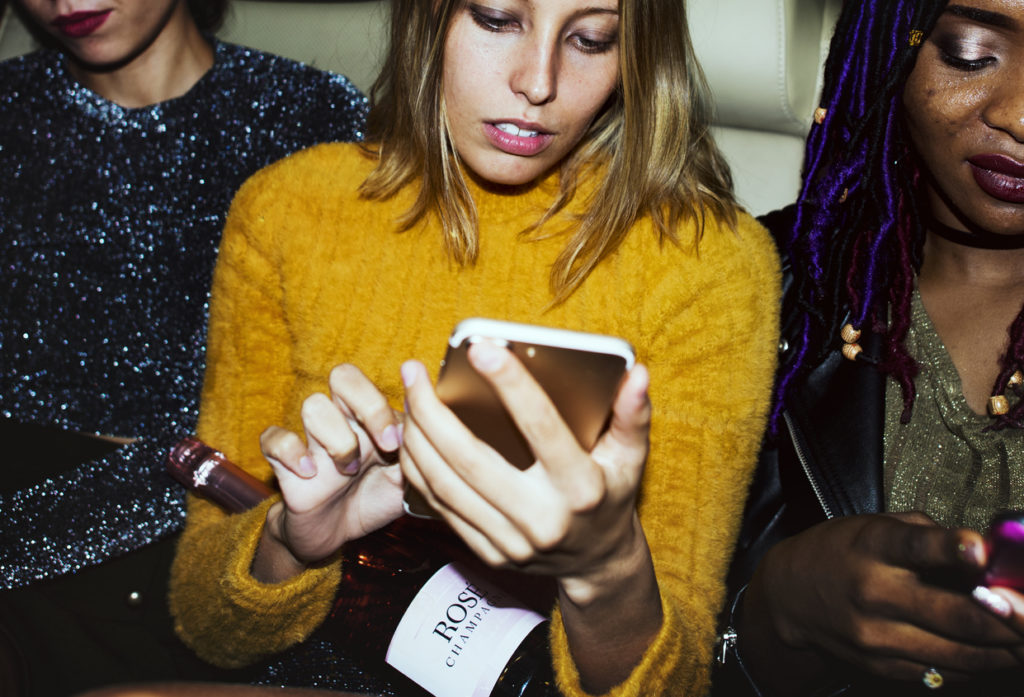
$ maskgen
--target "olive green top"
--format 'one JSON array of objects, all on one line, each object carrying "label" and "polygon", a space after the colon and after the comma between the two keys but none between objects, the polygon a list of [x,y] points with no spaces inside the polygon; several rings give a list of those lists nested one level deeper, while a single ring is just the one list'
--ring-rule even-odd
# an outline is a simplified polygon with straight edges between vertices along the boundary
[{"label": "olive green top", "polygon": [[985,531],[993,513],[1010,508],[1024,508],[1024,429],[984,430],[994,423],[990,417],[973,412],[966,402],[958,374],[915,289],[912,300],[912,318],[906,344],[910,353],[920,364],[920,373],[915,381],[917,392],[910,423],[905,425],[899,421],[903,408],[902,394],[898,384],[892,379],[887,381],[884,443],[884,487],[887,511],[921,510],[941,524]]}]

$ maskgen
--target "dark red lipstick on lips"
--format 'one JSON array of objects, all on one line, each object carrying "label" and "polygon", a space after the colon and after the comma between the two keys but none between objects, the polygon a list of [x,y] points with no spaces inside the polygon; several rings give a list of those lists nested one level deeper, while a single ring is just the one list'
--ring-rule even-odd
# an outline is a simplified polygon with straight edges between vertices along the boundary
[{"label": "dark red lipstick on lips", "polygon": [[111,10],[76,12],[58,17],[51,23],[63,34],[71,38],[79,38],[93,34],[106,20],[110,14]]},{"label": "dark red lipstick on lips", "polygon": [[980,188],[986,193],[996,199],[1010,203],[1020,204],[1024,203],[1024,164],[1008,156],[997,154],[982,154],[968,158],[973,177]]}]

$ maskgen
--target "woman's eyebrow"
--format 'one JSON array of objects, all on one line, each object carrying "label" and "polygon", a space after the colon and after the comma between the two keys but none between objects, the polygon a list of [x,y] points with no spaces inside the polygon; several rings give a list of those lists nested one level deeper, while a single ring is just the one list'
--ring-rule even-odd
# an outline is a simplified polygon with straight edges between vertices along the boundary
[{"label": "woman's eyebrow", "polygon": [[1016,21],[1010,17],[1000,13],[967,6],[951,4],[944,10],[951,14],[984,24],[999,28],[1010,29],[1017,29],[1018,25]]}]

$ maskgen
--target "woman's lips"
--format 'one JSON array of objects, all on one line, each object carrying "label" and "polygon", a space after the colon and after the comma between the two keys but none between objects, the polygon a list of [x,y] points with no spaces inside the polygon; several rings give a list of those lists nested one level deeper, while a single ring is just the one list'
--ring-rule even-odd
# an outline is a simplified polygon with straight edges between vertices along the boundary
[{"label": "woman's lips", "polygon": [[493,146],[502,151],[513,155],[528,156],[535,155],[544,150],[550,143],[554,136],[541,130],[533,124],[510,121],[484,123],[484,133]]},{"label": "woman's lips", "polygon": [[1019,204],[1024,203],[1024,164],[1012,158],[1003,155],[993,154],[984,154],[968,158],[972,174],[979,187],[986,193],[994,198],[1005,202]]},{"label": "woman's lips", "polygon": [[77,12],[57,17],[52,23],[63,35],[73,38],[79,38],[90,35],[102,25],[110,15],[111,9],[110,10],[96,11]]}]

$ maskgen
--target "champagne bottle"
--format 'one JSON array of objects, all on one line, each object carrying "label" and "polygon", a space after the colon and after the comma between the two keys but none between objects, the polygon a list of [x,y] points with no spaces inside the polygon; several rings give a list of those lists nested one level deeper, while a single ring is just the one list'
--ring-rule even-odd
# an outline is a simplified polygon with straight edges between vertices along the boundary
[{"label": "champagne bottle", "polygon": [[[403,697],[416,690],[439,697],[547,697],[556,695],[548,641],[549,622],[543,614],[553,604],[554,592],[550,579],[490,569],[480,562],[446,525],[439,521],[406,516],[343,547],[343,579],[329,617],[315,634],[360,657],[367,668],[402,686]],[[223,454],[195,438],[187,438],[171,449],[167,468],[187,488],[214,501],[233,513],[249,509],[271,494],[270,488],[229,461]],[[530,598],[530,606],[517,600],[516,596]]]},{"label": "champagne bottle", "polygon": [[[342,645],[360,646],[365,660],[386,663],[436,697],[513,697],[537,697],[559,694],[555,688],[548,641],[549,622],[543,614],[553,604],[554,592],[550,579],[490,569],[479,561],[443,522],[407,516],[344,547],[343,588],[331,612],[331,625]],[[529,598],[529,606],[519,598]]]},{"label": "champagne bottle", "polygon": [[186,437],[174,446],[168,455],[167,468],[171,475],[188,489],[213,501],[230,512],[237,513],[254,507],[273,493],[271,488],[230,461],[220,452],[194,437]]}]

